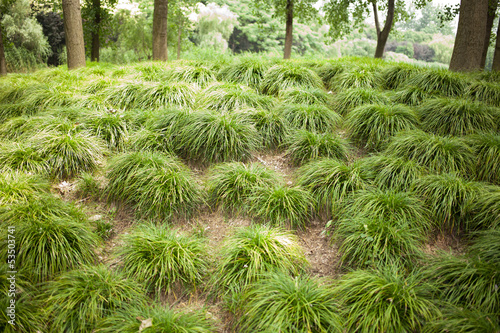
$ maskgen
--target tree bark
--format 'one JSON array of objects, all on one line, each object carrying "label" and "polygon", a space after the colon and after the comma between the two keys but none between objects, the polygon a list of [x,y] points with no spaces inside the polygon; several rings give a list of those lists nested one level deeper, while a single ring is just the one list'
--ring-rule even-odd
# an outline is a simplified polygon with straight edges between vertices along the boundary
[{"label": "tree bark", "polygon": [[182,28],[183,23],[182,19],[180,19],[178,23],[178,27],[177,44],[177,60],[179,60],[180,59],[181,47]]},{"label": "tree bark", "polygon": [[95,12],[94,21],[94,25],[92,33],[92,42],[91,57],[91,61],[94,61],[99,62],[100,54],[100,38],[101,12],[101,1],[99,0],[93,0],[92,5],[93,3],[93,8]]},{"label": "tree bark", "polygon": [[286,9],[286,32],[285,36],[284,55],[284,59],[290,59],[291,55],[292,46],[293,38],[293,14],[294,0],[287,0]]},{"label": "tree bark", "polygon": [[451,59],[449,69],[453,71],[472,71],[481,69],[481,62],[485,40],[486,27],[488,12],[488,0],[461,0],[458,27]]},{"label": "tree bark", "polygon": [[154,0],[153,27],[153,60],[168,61],[167,37],[167,33],[168,25],[167,27],[168,9],[168,0]]},{"label": "tree bark", "polygon": [[497,36],[495,45],[494,58],[493,56],[492,70],[496,71],[500,71],[500,21],[497,30]]},{"label": "tree bark", "polygon": [[0,23],[0,76],[3,76],[7,74],[6,60],[4,50],[3,39],[2,32],[2,28]]},{"label": "tree bark", "polygon": [[385,47],[393,24],[394,19],[395,5],[395,0],[389,0],[388,2],[387,13],[384,28],[380,31],[380,23],[378,17],[378,13],[376,1],[372,2],[373,6],[375,20],[377,33],[377,44],[374,58],[382,58],[384,54]]},{"label": "tree bark", "polygon": [[483,51],[481,61],[481,69],[484,69],[485,67],[486,60],[489,47],[491,32],[493,25],[495,17],[495,15],[498,3],[498,0],[489,0],[488,13],[486,26],[485,41],[483,47]]},{"label": "tree bark", "polygon": [[67,55],[68,69],[72,69],[85,66],[85,50],[84,43],[82,22],[80,6],[80,2],[77,0],[63,0],[62,3],[63,7],[64,27],[67,51]]}]

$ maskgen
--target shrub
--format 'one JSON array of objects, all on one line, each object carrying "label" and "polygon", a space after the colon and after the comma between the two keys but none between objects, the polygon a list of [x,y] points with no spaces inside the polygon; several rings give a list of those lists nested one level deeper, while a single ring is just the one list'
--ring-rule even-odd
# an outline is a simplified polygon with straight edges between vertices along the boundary
[{"label": "shrub", "polygon": [[0,174],[0,206],[8,206],[17,202],[27,202],[33,200],[40,195],[49,192],[50,188],[49,182],[45,179],[38,176],[19,172],[4,172]]},{"label": "shrub", "polygon": [[268,331],[283,332],[342,332],[342,320],[338,314],[339,310],[336,300],[336,295],[330,285],[324,280],[307,276],[290,277],[284,274],[272,274],[253,285],[249,290],[244,293],[242,301],[242,315],[239,321],[239,325],[244,332]]},{"label": "shrub", "polygon": [[129,308],[129,302],[133,301],[136,306],[146,306],[144,294],[139,284],[127,279],[121,274],[115,272],[108,267],[103,265],[96,266],[84,266],[79,269],[64,273],[55,280],[46,285],[44,298],[46,303],[46,310],[51,319],[50,326],[52,331],[65,332],[93,332],[99,322],[115,310]]},{"label": "shrub", "polygon": [[476,179],[484,181],[488,181],[495,184],[500,185],[500,135],[491,133],[481,133],[472,135],[466,138],[466,142],[470,145],[473,151],[476,161],[474,168],[476,172]]},{"label": "shrub", "polygon": [[193,214],[197,209],[200,203],[201,191],[190,170],[177,159],[170,156],[155,152],[133,152],[118,155],[109,161],[107,175],[109,182],[107,190],[108,199],[119,200],[129,204],[146,216],[161,219],[166,219],[172,216],[187,217]]},{"label": "shrub", "polygon": [[302,66],[291,63],[281,63],[283,64],[274,65],[265,73],[260,85],[262,93],[270,95],[278,95],[279,92],[288,88],[297,87],[323,88],[323,83],[320,77],[313,71]]},{"label": "shrub", "polygon": [[280,228],[258,225],[254,225],[247,227],[242,227],[235,230],[233,234],[226,239],[221,249],[219,262],[213,279],[212,284],[223,292],[227,292],[231,290],[239,290],[260,279],[264,273],[278,271],[293,274],[298,274],[303,271],[307,263],[303,250],[298,239],[292,232],[284,230]]},{"label": "shrub", "polygon": [[128,137],[128,120],[123,113],[115,110],[108,110],[104,111],[91,113],[86,120],[86,126],[90,129],[93,134],[107,142],[109,148],[116,148],[121,149]]},{"label": "shrub", "polygon": [[203,239],[180,233],[178,230],[160,227],[150,224],[146,224],[135,228],[132,232],[123,237],[123,245],[118,251],[122,268],[126,275],[135,279],[145,285],[147,289],[155,292],[158,298],[162,290],[170,292],[177,283],[187,286],[195,287],[200,283],[208,265],[208,255],[205,243]]},{"label": "shrub", "polygon": [[0,171],[4,172],[7,171],[14,171],[43,174],[48,172],[49,167],[47,161],[41,156],[40,152],[36,149],[32,143],[4,142],[0,146]]},{"label": "shrub", "polygon": [[341,278],[335,292],[339,297],[345,310],[344,314],[347,319],[345,328],[349,331],[368,332],[412,332],[421,330],[425,322],[433,321],[440,313],[427,292],[429,286],[422,281],[421,275],[414,273],[405,276],[398,267],[388,266],[374,270],[359,270],[348,273]]},{"label": "shrub", "polygon": [[300,104],[311,105],[315,104],[327,106],[331,105],[331,96],[323,89],[312,87],[301,87],[299,88],[290,88],[280,91],[279,96],[283,104]]},{"label": "shrub", "polygon": [[242,208],[248,199],[253,190],[258,187],[268,187],[280,182],[278,174],[262,165],[256,163],[248,164],[244,164],[240,162],[234,162],[216,165],[211,171],[207,186],[210,203],[214,206],[220,206],[223,210],[235,212]]},{"label": "shrub", "polygon": [[381,77],[381,81],[383,81],[383,87],[386,89],[396,89],[402,85],[407,79],[418,73],[422,71],[421,69],[410,64],[404,63],[399,63],[394,65],[386,67],[382,70]]},{"label": "shrub", "polygon": [[349,146],[347,141],[334,133],[316,133],[305,130],[298,130],[298,131],[288,136],[286,143],[287,147],[286,154],[291,160],[293,164],[298,165],[317,158],[324,157],[334,158],[342,161],[346,161],[349,153]]},{"label": "shrub", "polygon": [[271,223],[273,225],[288,225],[293,228],[304,228],[312,217],[312,213],[316,203],[314,199],[309,192],[298,186],[293,187],[289,187],[277,184],[271,187],[262,187],[258,188],[254,191],[249,199],[249,204],[250,212],[255,216],[265,222]]},{"label": "shrub", "polygon": [[371,104],[358,107],[349,113],[346,120],[346,125],[351,137],[357,142],[364,145],[365,148],[377,150],[386,144],[394,134],[400,131],[411,130],[418,128],[419,118],[415,112],[409,107],[402,105],[395,105],[389,106],[377,104]]},{"label": "shrub", "polygon": [[376,73],[372,71],[368,68],[362,67],[358,67],[354,66],[351,70],[342,72],[334,76],[333,80],[328,84],[332,89],[339,90],[347,89],[352,88],[375,88],[379,83],[379,78]]},{"label": "shrub", "polygon": [[259,147],[259,138],[258,133],[247,115],[236,113],[197,112],[189,115],[179,135],[179,142],[180,146],[185,147],[184,155],[188,158],[205,164],[229,161],[244,161],[250,158],[252,153]]},{"label": "shrub", "polygon": [[479,102],[475,102],[465,99],[436,98],[426,101],[420,106],[419,111],[422,118],[422,125],[425,130],[441,135],[465,135],[475,133],[481,131],[494,131],[500,118],[500,113],[495,109],[489,107]]},{"label": "shrub", "polygon": [[259,87],[262,80],[269,67],[268,64],[259,57],[241,57],[237,62],[229,65],[225,67],[220,70],[219,75],[224,79],[230,82],[242,83],[255,88]]},{"label": "shrub", "polygon": [[340,91],[334,97],[333,105],[335,110],[341,114],[345,115],[355,108],[364,104],[381,104],[379,105],[389,104],[390,100],[387,95],[376,90],[369,88],[351,88]]},{"label": "shrub", "polygon": [[396,103],[400,103],[405,104],[411,106],[415,106],[420,105],[423,101],[428,99],[436,94],[425,91],[423,87],[412,85],[407,85],[403,89],[396,91],[393,98]]},{"label": "shrub", "polygon": [[443,96],[460,96],[464,94],[468,85],[469,79],[465,74],[442,69],[428,69],[412,76],[406,82],[405,86],[413,86],[420,87],[425,93],[436,93]]},{"label": "shrub", "polygon": [[283,114],[280,110],[273,109],[271,110],[258,110],[252,111],[249,115],[261,137],[262,137],[262,145],[268,148],[273,149],[279,147],[284,141],[289,132],[290,127]]},{"label": "shrub", "polygon": [[393,138],[386,149],[386,154],[413,160],[432,171],[437,173],[448,172],[457,172],[468,173],[471,167],[473,157],[472,150],[467,144],[458,138],[446,136],[440,136],[423,132],[418,130],[414,131],[401,132]]},{"label": "shrub", "polygon": [[283,105],[281,108],[284,117],[289,123],[292,128],[308,130],[307,131],[323,133],[332,131],[339,126],[343,118],[333,111],[332,111],[325,106],[317,105],[303,105],[291,104],[289,105]]},{"label": "shrub", "polygon": [[200,104],[206,108],[218,111],[223,111],[244,110],[250,108],[256,108],[271,109],[275,103],[272,97],[260,95],[255,90],[241,85],[224,83],[225,84],[218,84],[210,86],[201,93]]},{"label": "shrub", "polygon": [[172,81],[182,81],[191,83],[195,83],[201,86],[205,86],[215,81],[216,81],[216,75],[213,70],[207,67],[203,66],[182,66],[173,69],[170,73],[169,78]]},{"label": "shrub", "polygon": [[341,201],[351,192],[367,186],[368,178],[366,171],[358,161],[351,164],[328,158],[323,158],[311,162],[301,167],[298,171],[298,184],[311,192],[313,197],[317,199],[317,210],[326,209],[327,213],[330,212],[334,205]]}]

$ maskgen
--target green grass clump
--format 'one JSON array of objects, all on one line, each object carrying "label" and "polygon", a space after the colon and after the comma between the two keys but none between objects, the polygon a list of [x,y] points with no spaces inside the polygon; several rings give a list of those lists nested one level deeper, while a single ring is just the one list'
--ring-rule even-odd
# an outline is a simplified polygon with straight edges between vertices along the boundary
[{"label": "green grass clump", "polygon": [[476,81],[470,85],[467,91],[467,95],[476,100],[498,107],[500,106],[500,85],[497,83],[488,82],[480,81]]},{"label": "green grass clump", "polygon": [[253,226],[237,228],[225,241],[221,249],[219,263],[212,284],[222,292],[227,292],[231,290],[238,290],[261,278],[264,273],[278,271],[293,274],[298,274],[304,270],[307,265],[307,261],[302,248],[297,237],[291,232],[280,228],[261,225],[251,225]]},{"label": "green grass clump", "polygon": [[0,146],[0,171],[4,172],[7,171],[15,171],[39,174],[44,174],[48,172],[49,166],[47,162],[40,153],[38,148],[32,143],[20,142],[12,142],[4,141]]},{"label": "green grass clump", "polygon": [[429,93],[419,86],[407,85],[402,89],[395,92],[393,98],[396,103],[400,103],[405,104],[411,106],[416,106],[421,104],[425,100],[429,99],[435,93]]},{"label": "green grass clump", "polygon": [[474,102],[470,100],[461,98],[454,99],[446,98],[437,98],[426,101],[420,106],[419,110],[422,120],[422,125],[425,130],[440,135],[453,135],[458,136],[476,133],[482,131],[493,131],[497,128],[500,117],[500,113],[495,109],[487,106],[480,102]]},{"label": "green grass clump", "polygon": [[262,145],[267,148],[271,149],[275,149],[282,145],[290,130],[290,127],[288,122],[281,111],[276,109],[270,110],[254,110],[248,115],[254,124],[262,139]]},{"label": "green grass clump", "polygon": [[308,276],[291,277],[284,274],[270,274],[255,284],[244,293],[242,301],[241,311],[242,315],[239,321],[239,326],[243,332],[255,332],[259,331],[272,332],[343,332],[342,319],[339,315],[339,307],[336,300],[336,295],[331,285],[321,279]]},{"label": "green grass clump", "polygon": [[268,62],[262,60],[260,57],[253,57],[249,56],[247,57],[242,57],[236,62],[226,66],[222,68],[219,72],[219,76],[224,79],[230,82],[240,83],[245,84],[249,86],[254,88],[258,88],[265,74],[269,68]]},{"label": "green grass clump", "polygon": [[339,127],[342,121],[342,117],[325,106],[319,105],[311,105],[289,104],[281,106],[281,110],[285,119],[289,122],[290,126],[295,129],[302,129],[313,132],[320,132],[318,133],[330,132]]},{"label": "green grass clump", "polygon": [[444,136],[440,136],[423,132],[423,131],[416,130],[412,131],[401,132],[393,138],[385,150],[386,154],[413,160],[432,171],[437,173],[450,172],[461,172],[465,174],[470,171],[473,158],[473,153],[471,148],[463,141],[456,137]]},{"label": "green grass clump", "polygon": [[91,113],[86,120],[86,126],[93,134],[107,142],[109,148],[116,148],[120,149],[123,148],[125,142],[128,138],[128,130],[129,126],[127,117],[121,112],[114,110],[106,110],[104,111]]},{"label": "green grass clump", "polygon": [[394,266],[385,266],[387,267],[371,270],[356,270],[344,275],[335,289],[335,293],[339,296],[346,320],[345,330],[367,333],[372,332],[413,332],[420,331],[426,322],[432,322],[440,313],[428,292],[429,287],[418,273],[411,273],[406,276],[401,270]]},{"label": "green grass clump", "polygon": [[478,182],[467,181],[456,173],[448,173],[439,175],[428,175],[416,180],[414,187],[415,192],[423,198],[433,214],[436,227],[442,230],[444,229],[453,230],[459,229],[470,230],[475,227],[471,220],[471,206],[475,201],[478,196],[483,185]]},{"label": "green grass clump", "polygon": [[382,70],[381,76],[381,80],[383,84],[384,89],[396,89],[402,85],[408,78],[422,71],[421,69],[410,64],[404,63],[399,63],[394,65],[386,67]]},{"label": "green grass clump", "polygon": [[352,70],[344,71],[334,76],[332,80],[329,84],[330,87],[335,90],[341,90],[353,88],[375,88],[379,83],[379,78],[377,74],[373,71],[368,68],[360,67],[354,67],[350,69]]},{"label": "green grass clump", "polygon": [[474,168],[476,172],[476,176],[477,180],[486,181],[499,185],[500,185],[500,135],[491,133],[481,133],[469,136],[466,139],[467,143],[471,146],[476,162]]},{"label": "green grass clump", "polygon": [[317,200],[317,211],[326,210],[327,213],[331,211],[334,205],[341,201],[350,193],[366,186],[369,180],[366,172],[361,163],[357,162],[350,164],[330,158],[323,158],[311,162],[301,167],[298,171],[298,184],[310,191]]},{"label": "green grass clump", "polygon": [[301,187],[297,186],[289,187],[277,184],[275,186],[258,188],[254,191],[249,199],[249,204],[250,212],[256,217],[264,222],[282,226],[288,225],[293,228],[304,228],[312,218],[313,214],[313,210],[316,204],[315,200],[309,192]]},{"label": "green grass clump", "polygon": [[32,175],[20,172],[2,172],[0,175],[0,206],[7,206],[19,202],[27,202],[33,200],[41,194],[50,192],[50,183],[45,179],[36,175]]},{"label": "green grass clump", "polygon": [[423,239],[421,229],[410,224],[403,220],[395,218],[375,217],[363,217],[358,215],[353,217],[351,216],[341,219],[336,225],[334,233],[334,238],[340,241],[339,251],[341,255],[341,265],[346,265],[349,267],[375,267],[381,264],[398,264],[402,266],[411,266],[420,255],[420,249]]},{"label": "green grass clump", "polygon": [[182,67],[177,67],[172,70],[169,75],[169,81],[182,81],[191,83],[195,83],[201,86],[206,86],[211,83],[216,81],[216,73],[211,69],[205,66],[180,66]]},{"label": "green grass clump", "polygon": [[130,135],[127,147],[128,147],[132,150],[139,151],[147,150],[152,151],[157,151],[161,152],[166,153],[173,150],[171,142],[166,140],[164,133],[158,130],[145,128],[141,128]]},{"label": "green grass clump", "polygon": [[201,93],[200,105],[205,108],[218,111],[222,111],[245,110],[251,108],[255,108],[270,109],[274,106],[275,102],[272,97],[260,95],[253,89],[241,85],[224,83],[210,86]]},{"label": "green grass clump", "polygon": [[174,216],[179,217],[187,217],[195,213],[200,203],[201,191],[191,171],[176,158],[161,153],[144,151],[120,154],[110,160],[107,169],[107,175],[109,182],[107,190],[108,200],[118,200],[131,205],[142,214],[149,217],[164,219]]},{"label": "green grass clump", "polygon": [[411,86],[420,87],[425,93],[435,93],[444,96],[452,97],[453,96],[460,96],[464,94],[468,85],[469,79],[465,74],[442,69],[429,69],[411,76],[405,83],[405,86]]},{"label": "green grass clump", "polygon": [[351,88],[340,91],[334,96],[333,104],[334,106],[334,110],[343,115],[345,115],[355,108],[364,104],[376,104],[385,105],[390,103],[390,100],[387,95],[374,89],[368,88]]},{"label": "green grass clump", "polygon": [[215,207],[220,207],[225,211],[236,212],[242,209],[246,203],[253,190],[258,187],[268,187],[280,182],[278,174],[262,165],[256,163],[248,164],[244,164],[240,162],[231,162],[217,165],[211,170],[207,186],[207,191],[211,205]]},{"label": "green grass clump", "polygon": [[443,316],[427,324],[424,331],[428,333],[435,332],[446,332],[469,333],[481,333],[500,332],[500,324],[497,318],[498,314],[485,313],[480,310],[454,306],[447,306],[443,311]]},{"label": "green grass clump", "polygon": [[290,88],[280,91],[279,96],[283,104],[301,104],[310,105],[317,104],[327,106],[331,105],[332,101],[332,96],[323,89],[312,87],[302,87],[298,88]]},{"label": "green grass clump", "polygon": [[286,140],[286,154],[294,165],[299,165],[312,160],[323,157],[334,158],[343,161],[347,160],[350,149],[348,143],[348,141],[333,133],[317,133],[304,130],[299,130],[288,136]]},{"label": "green grass clump", "polygon": [[129,309],[131,301],[137,306],[146,306],[145,296],[141,286],[132,280],[126,279],[124,275],[116,272],[104,265],[84,266],[79,269],[64,273],[56,279],[45,286],[44,299],[46,303],[46,310],[50,318],[49,325],[52,332],[94,332],[99,322],[117,309]]},{"label": "green grass clump", "polygon": [[102,191],[99,183],[94,175],[90,173],[85,172],[80,174],[76,182],[76,192],[80,197],[85,198],[99,199]]},{"label": "green grass clump", "polygon": [[323,83],[320,77],[313,71],[307,68],[291,63],[283,63],[281,64],[275,65],[266,72],[261,82],[260,87],[262,93],[270,95],[277,95],[284,90],[293,87],[306,87],[323,89]]},{"label": "green grass clump", "polygon": [[205,112],[201,111],[189,115],[186,119],[183,127],[179,135],[179,144],[184,150],[183,155],[187,158],[205,164],[229,161],[244,161],[249,159],[252,153],[259,148],[260,139],[257,131],[247,115],[239,113],[229,113]]},{"label": "green grass clump", "polygon": [[417,129],[419,124],[419,118],[414,110],[401,104],[391,105],[370,104],[358,107],[349,113],[346,120],[346,125],[351,137],[358,143],[364,145],[364,147],[373,150],[381,149],[390,139],[394,135],[398,132]]},{"label": "green grass clump", "polygon": [[[190,309],[186,311],[182,311],[174,310],[157,305],[152,305],[143,307],[137,306],[128,307],[125,309],[120,308],[105,318],[100,324],[96,332],[103,333],[113,333],[117,332],[126,333],[135,333],[139,332],[150,333],[210,333],[216,331],[215,326],[204,311]],[[151,327],[142,323],[148,323],[151,319]]]},{"label": "green grass clump", "polygon": [[147,290],[154,291],[159,298],[162,289],[169,293],[176,284],[193,287],[199,285],[208,267],[208,257],[205,241],[195,236],[186,235],[177,230],[149,224],[137,227],[123,238],[123,244],[117,253],[122,268],[126,275],[135,279],[146,286]]},{"label": "green grass clump", "polygon": [[323,81],[326,87],[331,90],[334,89],[329,85],[332,83],[335,76],[343,72],[346,68],[345,64],[343,64],[338,62],[336,63],[328,63],[324,65],[317,69],[317,72],[320,77]]},{"label": "green grass clump", "polygon": [[500,186],[485,186],[473,204],[473,209],[475,213],[474,218],[474,223],[486,229],[492,227],[500,227]]}]

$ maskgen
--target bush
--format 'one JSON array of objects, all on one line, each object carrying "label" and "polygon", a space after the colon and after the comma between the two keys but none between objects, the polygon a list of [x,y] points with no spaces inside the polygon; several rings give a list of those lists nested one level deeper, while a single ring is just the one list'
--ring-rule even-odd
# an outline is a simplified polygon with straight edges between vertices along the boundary
[{"label": "bush", "polygon": [[293,87],[306,87],[323,89],[323,83],[320,77],[313,71],[307,68],[291,63],[281,63],[283,64],[274,65],[265,73],[260,85],[261,92],[270,95],[276,95],[286,89]]},{"label": "bush", "polygon": [[324,280],[306,276],[291,277],[283,274],[272,274],[253,285],[249,290],[244,293],[242,301],[242,315],[239,321],[239,325],[244,332],[268,331],[285,332],[342,332],[342,320],[338,314],[339,310],[336,300],[336,295],[331,286]]},{"label": "bush", "polygon": [[471,146],[472,150],[477,162],[475,163],[476,179],[483,181],[488,181],[495,184],[500,185],[500,135],[491,133],[480,133],[478,134],[472,135],[466,138],[467,143]]},{"label": "bush", "polygon": [[201,98],[199,102],[203,107],[213,110],[222,111],[245,110],[249,108],[256,108],[269,109],[273,108],[275,102],[272,97],[260,95],[255,90],[241,85],[224,83],[225,84],[217,84],[210,86],[202,92]]},{"label": "bush", "polygon": [[344,314],[347,319],[345,328],[349,331],[368,332],[412,332],[421,330],[426,322],[431,322],[440,314],[431,297],[427,293],[429,286],[422,281],[422,277],[416,273],[410,273],[407,277],[396,267],[388,266],[374,270],[359,270],[348,273],[342,277],[334,293],[338,295],[345,310]]},{"label": "bush", "polygon": [[258,187],[268,187],[280,182],[278,174],[262,165],[256,163],[248,164],[237,162],[227,163],[217,165],[210,171],[210,175],[207,186],[208,193],[210,202],[212,206],[218,206],[227,211],[236,212],[242,209],[246,203],[253,190]]},{"label": "bush", "polygon": [[291,231],[286,231],[280,228],[258,225],[251,225],[253,226],[239,228],[235,230],[233,234],[226,239],[221,249],[219,262],[212,282],[213,286],[224,292],[232,290],[239,290],[260,279],[264,273],[279,271],[292,274],[298,274],[304,270],[307,265],[307,261],[302,248],[297,237]]},{"label": "bush", "polygon": [[250,212],[259,219],[265,222],[281,226],[288,225],[293,228],[304,228],[312,217],[312,213],[316,203],[314,199],[309,192],[298,186],[292,187],[288,187],[278,184],[271,187],[262,187],[258,188],[254,191],[249,199],[249,204]]},{"label": "bush", "polygon": [[390,139],[394,135],[398,132],[416,129],[419,123],[419,118],[415,112],[409,107],[402,105],[395,105],[389,106],[377,104],[371,104],[358,107],[349,113],[346,120],[346,125],[351,137],[358,143],[364,145],[364,147],[373,150],[381,149]]},{"label": "bush", "polygon": [[405,86],[413,86],[420,87],[425,93],[435,93],[444,96],[448,96],[448,97],[465,95],[464,94],[470,80],[466,74],[454,72],[444,69],[428,69],[412,76],[407,80]]},{"label": "bush", "polygon": [[333,104],[336,111],[343,115],[345,115],[355,108],[364,104],[389,104],[390,100],[385,94],[373,89],[369,88],[349,88],[351,89],[346,89],[339,92],[334,96],[334,100]]},{"label": "bush", "polygon": [[142,289],[139,284],[125,278],[122,274],[117,273],[102,264],[97,266],[84,266],[79,269],[65,273],[46,285],[44,297],[46,304],[46,310],[50,317],[50,326],[52,331],[65,332],[93,332],[99,322],[117,309],[128,309],[130,306],[129,302],[133,301],[136,306],[146,306],[146,300]]},{"label": "bush", "polygon": [[171,291],[176,284],[195,287],[200,283],[208,267],[208,255],[204,240],[196,237],[186,235],[176,230],[148,224],[137,227],[131,232],[123,237],[123,246],[117,251],[122,268],[126,275],[135,279],[146,286],[147,290],[154,291],[158,298],[162,290]]},{"label": "bush", "polygon": [[262,145],[267,148],[274,149],[283,144],[284,140],[289,133],[290,127],[283,114],[280,110],[273,109],[271,110],[258,110],[252,111],[249,115],[261,137],[262,137]]},{"label": "bush", "polygon": [[298,130],[298,131],[288,136],[286,143],[287,149],[286,154],[294,165],[299,165],[311,160],[323,157],[335,158],[341,161],[346,161],[350,150],[347,140],[346,140],[335,134],[331,133],[316,133],[305,130]]},{"label": "bush", "polygon": [[419,111],[422,118],[422,124],[424,129],[439,135],[455,135],[457,136],[470,134],[482,131],[495,131],[497,124],[500,119],[500,113],[495,109],[489,107],[479,102],[475,102],[465,99],[436,98],[426,101],[420,106]]},{"label": "bush", "polygon": [[330,132],[339,127],[339,126],[343,118],[333,111],[332,111],[325,106],[319,105],[304,105],[292,104],[286,105],[286,104],[281,107],[284,117],[289,123],[292,128],[299,129],[303,129],[308,131],[321,133]]},{"label": "bush", "polygon": [[312,87],[302,87],[300,88],[290,88],[280,91],[279,96],[283,104],[298,104],[313,105],[315,104],[327,106],[331,105],[331,96],[323,89]]},{"label": "bush", "polygon": [[423,132],[424,131],[413,131],[401,132],[392,139],[385,151],[387,155],[392,155],[403,158],[413,160],[432,171],[437,173],[452,172],[460,172],[466,174],[470,171],[473,158],[472,149],[464,142],[458,138],[446,136],[440,136]]}]

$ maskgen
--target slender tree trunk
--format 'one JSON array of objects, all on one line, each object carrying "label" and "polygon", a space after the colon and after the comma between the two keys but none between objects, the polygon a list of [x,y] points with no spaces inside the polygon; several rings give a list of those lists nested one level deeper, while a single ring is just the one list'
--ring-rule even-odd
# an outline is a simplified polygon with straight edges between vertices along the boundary
[{"label": "slender tree trunk", "polygon": [[6,75],[7,73],[6,60],[4,50],[3,39],[2,32],[2,28],[0,23],[0,76]]},{"label": "slender tree trunk", "polygon": [[500,21],[497,30],[497,36],[495,46],[494,57],[493,59],[492,70],[496,71],[500,71]]},{"label": "slender tree trunk", "polygon": [[284,59],[290,59],[291,55],[292,46],[293,38],[293,14],[294,0],[287,0],[286,9],[286,31],[285,38],[284,55]]},{"label": "slender tree trunk", "polygon": [[382,58],[384,54],[385,47],[393,24],[394,18],[395,4],[395,0],[389,0],[388,3],[386,20],[385,21],[384,27],[381,31],[376,1],[372,2],[377,33],[377,44],[374,58]]},{"label": "slender tree trunk", "polygon": [[458,27],[453,51],[449,69],[453,71],[472,71],[481,69],[481,62],[485,38],[488,10],[488,0],[461,0]]},{"label": "slender tree trunk", "polygon": [[153,60],[168,61],[167,37],[167,33],[168,25],[167,27],[168,9],[168,0],[154,0],[153,27]]},{"label": "slender tree trunk", "polygon": [[484,69],[485,67],[486,60],[489,47],[491,32],[493,25],[495,17],[495,15],[498,3],[498,0],[489,0],[488,13],[486,26],[485,41],[483,47],[483,51],[481,61],[481,69]]},{"label": "slender tree trunk", "polygon": [[177,60],[181,59],[180,58],[181,50],[181,46],[182,30],[183,22],[181,18],[178,23],[178,27],[177,44]]},{"label": "slender tree trunk", "polygon": [[64,25],[65,36],[67,51],[67,55],[68,69],[72,69],[85,66],[85,51],[83,35],[82,21],[79,0],[63,0],[62,3],[63,7]]},{"label": "slender tree trunk", "polygon": [[100,33],[101,17],[100,13],[101,9],[101,1],[99,0],[93,0],[93,8],[95,12],[94,23],[94,29],[92,32],[92,42],[91,57],[91,61],[94,61],[99,62],[100,48]]}]

